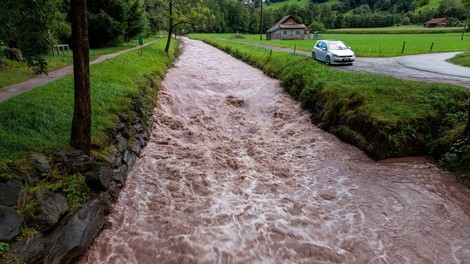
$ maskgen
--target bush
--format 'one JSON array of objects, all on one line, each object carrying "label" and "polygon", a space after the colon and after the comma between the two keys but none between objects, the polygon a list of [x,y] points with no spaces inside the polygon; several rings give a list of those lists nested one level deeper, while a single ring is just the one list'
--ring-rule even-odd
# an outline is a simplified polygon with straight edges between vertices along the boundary
[{"label": "bush", "polygon": [[442,167],[457,174],[460,177],[466,179],[470,179],[470,173],[469,169],[470,161],[470,137],[464,137],[457,140],[450,146],[448,150],[443,156],[439,163]]},{"label": "bush", "polygon": [[237,33],[235,34],[230,38],[233,39],[247,39],[245,38],[247,37],[242,34]]},{"label": "bush", "polygon": [[319,21],[314,21],[308,26],[308,30],[312,33],[318,31],[322,32],[326,29],[323,23]]}]

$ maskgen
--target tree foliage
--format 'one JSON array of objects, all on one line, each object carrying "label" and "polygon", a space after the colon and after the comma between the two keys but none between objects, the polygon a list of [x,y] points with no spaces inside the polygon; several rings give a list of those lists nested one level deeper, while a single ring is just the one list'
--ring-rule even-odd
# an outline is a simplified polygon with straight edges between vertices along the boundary
[{"label": "tree foliage", "polygon": [[165,50],[168,53],[171,41],[171,37],[177,29],[183,30],[188,29],[192,31],[198,31],[202,30],[207,26],[207,22],[211,17],[210,9],[203,5],[203,0],[154,0],[147,2],[147,7],[151,5],[155,8],[160,10],[161,12],[158,18],[162,20],[168,34],[167,43]]},{"label": "tree foliage", "polygon": [[70,25],[66,20],[66,16],[64,12],[63,0],[2,0],[0,3],[0,41],[9,46],[7,47],[20,49],[25,57],[28,64],[36,73],[47,73],[47,62],[40,56],[46,53],[54,42],[61,37],[70,36]]},{"label": "tree foliage", "polygon": [[143,0],[110,0],[106,1],[98,0],[88,0],[88,11],[90,42],[90,48],[99,48],[109,46],[114,46],[139,34],[143,31],[147,22],[145,12]]}]

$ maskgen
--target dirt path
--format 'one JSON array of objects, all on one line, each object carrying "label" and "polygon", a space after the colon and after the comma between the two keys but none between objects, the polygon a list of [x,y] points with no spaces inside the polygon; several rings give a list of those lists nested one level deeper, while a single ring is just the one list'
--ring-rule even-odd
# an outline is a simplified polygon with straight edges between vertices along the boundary
[{"label": "dirt path", "polygon": [[449,175],[422,158],[388,160],[376,163],[362,152],[312,125],[308,114],[280,88],[278,81],[218,50],[199,41],[185,40],[184,52],[166,76],[154,115],[154,126],[150,141],[131,173],[109,218],[112,227],[102,232],[79,263],[356,263],[470,263],[470,191],[458,183]]},{"label": "dirt path", "polygon": [[[42,74],[23,82],[9,86],[0,89],[0,103],[9,99],[10,98],[22,93],[33,89],[43,85],[61,78],[73,72],[73,65],[70,65],[50,72],[46,75]],[[140,46],[135,47],[120,51],[115,53],[103,55],[94,60],[90,63],[91,65],[99,63],[103,61],[120,55],[126,52],[132,51],[140,48]],[[156,41],[151,41],[143,45],[145,46],[153,43]]]}]

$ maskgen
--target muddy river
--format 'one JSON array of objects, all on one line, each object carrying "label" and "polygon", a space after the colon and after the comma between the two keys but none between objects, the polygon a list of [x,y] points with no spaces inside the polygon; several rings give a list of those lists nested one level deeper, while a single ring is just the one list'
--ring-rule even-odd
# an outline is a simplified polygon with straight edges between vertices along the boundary
[{"label": "muddy river", "polygon": [[341,141],[311,124],[307,113],[281,89],[278,81],[214,48],[197,41],[184,40],[185,48],[175,67],[168,72],[154,116],[154,127],[150,142],[130,174],[118,201],[109,217],[112,227],[102,232],[79,263],[470,263],[470,191],[424,158],[395,159],[375,162],[358,149]]}]

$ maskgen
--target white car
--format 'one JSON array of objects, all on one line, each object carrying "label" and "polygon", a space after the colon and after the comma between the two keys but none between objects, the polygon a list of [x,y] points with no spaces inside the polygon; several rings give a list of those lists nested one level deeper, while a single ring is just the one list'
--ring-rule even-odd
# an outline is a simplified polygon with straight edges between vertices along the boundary
[{"label": "white car", "polygon": [[324,61],[327,65],[336,64],[352,64],[355,60],[355,53],[346,45],[342,41],[336,40],[318,40],[314,46],[312,50],[312,58],[316,60]]}]

